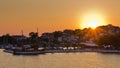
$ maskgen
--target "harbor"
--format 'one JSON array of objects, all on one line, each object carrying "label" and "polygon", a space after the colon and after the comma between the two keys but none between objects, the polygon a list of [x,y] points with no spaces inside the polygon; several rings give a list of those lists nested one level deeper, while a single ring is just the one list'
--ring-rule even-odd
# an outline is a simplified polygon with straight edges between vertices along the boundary
[{"label": "harbor", "polygon": [[37,55],[13,55],[10,53],[6,53],[2,51],[4,50],[0,50],[0,67],[3,68],[62,68],[60,67],[67,68],[93,68],[97,67],[98,68],[119,68],[120,54],[118,53],[106,53],[90,52],[79,52],[73,53],[74,52],[69,53],[71,52],[67,53],[50,53],[42,54],[35,56]]}]

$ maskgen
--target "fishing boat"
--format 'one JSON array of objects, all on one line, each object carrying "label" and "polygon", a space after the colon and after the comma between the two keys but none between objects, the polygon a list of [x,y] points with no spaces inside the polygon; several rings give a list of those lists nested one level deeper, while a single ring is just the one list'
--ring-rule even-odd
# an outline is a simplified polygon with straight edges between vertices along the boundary
[{"label": "fishing boat", "polygon": [[38,49],[38,45],[37,48],[34,44],[34,46],[22,45],[22,47],[18,47],[18,46],[5,49],[4,52],[11,53],[14,55],[33,55],[44,54],[45,52],[45,50],[43,49]]}]

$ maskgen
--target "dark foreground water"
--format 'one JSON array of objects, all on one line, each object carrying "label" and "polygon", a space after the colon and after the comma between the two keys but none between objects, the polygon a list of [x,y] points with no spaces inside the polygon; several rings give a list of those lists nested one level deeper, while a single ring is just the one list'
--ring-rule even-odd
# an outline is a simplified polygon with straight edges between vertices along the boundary
[{"label": "dark foreground water", "polygon": [[2,52],[2,50],[0,50],[0,68],[120,68],[120,54],[110,53],[101,53],[89,52],[73,53],[58,53],[50,54],[49,52],[49,54],[34,56],[22,56],[24,55],[18,56],[14,56],[14,55]]}]

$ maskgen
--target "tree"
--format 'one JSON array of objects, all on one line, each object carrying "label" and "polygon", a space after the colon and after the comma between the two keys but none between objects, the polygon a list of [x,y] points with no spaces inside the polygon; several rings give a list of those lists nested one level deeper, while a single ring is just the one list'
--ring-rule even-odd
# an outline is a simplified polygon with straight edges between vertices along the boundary
[{"label": "tree", "polygon": [[57,38],[62,36],[62,32],[60,31],[56,31],[54,32],[53,33],[54,37]]},{"label": "tree", "polygon": [[3,40],[0,40],[4,43],[2,44],[13,44],[17,43],[15,39],[13,37],[8,34],[4,35],[0,38]]},{"label": "tree", "polygon": [[34,32],[30,32],[29,35],[31,38],[37,38],[38,37],[38,33]]},{"label": "tree", "polygon": [[77,36],[81,36],[82,34],[82,30],[78,29],[75,29],[74,34]]},{"label": "tree", "polygon": [[34,32],[30,32],[29,34],[30,38],[29,38],[31,43],[37,43],[38,35],[38,33]]},{"label": "tree", "polygon": [[106,35],[102,37],[100,37],[100,38],[96,40],[96,43],[101,47],[103,47],[103,45],[112,45],[110,46],[114,49],[120,49],[120,35],[114,34],[116,35]]},{"label": "tree", "polygon": [[74,30],[71,30],[67,29],[62,32],[68,35],[73,35],[74,34]]}]

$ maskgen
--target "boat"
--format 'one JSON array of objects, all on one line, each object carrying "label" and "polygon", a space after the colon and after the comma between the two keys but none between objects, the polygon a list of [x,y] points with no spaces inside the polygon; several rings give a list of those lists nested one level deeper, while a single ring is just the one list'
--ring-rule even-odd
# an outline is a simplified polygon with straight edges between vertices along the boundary
[{"label": "boat", "polygon": [[46,53],[42,50],[38,50],[36,51],[13,51],[13,55],[36,55],[42,54]]},{"label": "boat", "polygon": [[13,53],[13,50],[10,50],[6,49],[2,51],[8,53]]}]

